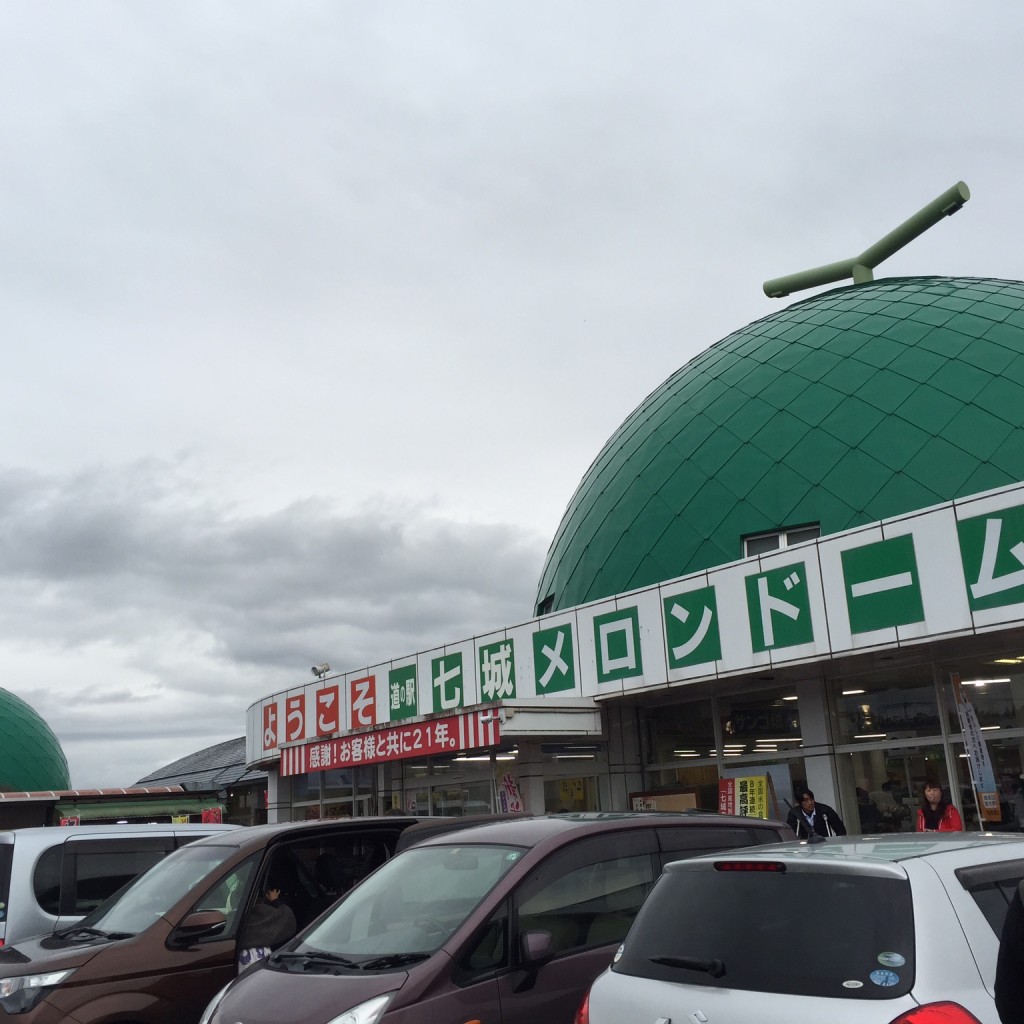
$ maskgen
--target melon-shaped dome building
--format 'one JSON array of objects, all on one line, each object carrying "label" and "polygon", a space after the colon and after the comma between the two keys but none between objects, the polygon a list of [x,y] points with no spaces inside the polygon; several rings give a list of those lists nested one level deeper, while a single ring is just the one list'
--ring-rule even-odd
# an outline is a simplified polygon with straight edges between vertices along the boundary
[{"label": "melon-shaped dome building", "polygon": [[539,582],[535,609],[539,615],[653,584],[742,558],[745,537],[817,526],[822,536],[1024,479],[1024,282],[973,278],[926,277],[882,280],[836,289],[793,304],[726,337],[681,368],[640,404],[604,446],[572,497],[552,543]]},{"label": "melon-shaped dome building", "polygon": [[63,751],[55,735],[41,716],[23,700],[0,687],[0,728],[4,737],[0,747],[0,791],[11,792],[65,790],[70,788],[68,765]]}]

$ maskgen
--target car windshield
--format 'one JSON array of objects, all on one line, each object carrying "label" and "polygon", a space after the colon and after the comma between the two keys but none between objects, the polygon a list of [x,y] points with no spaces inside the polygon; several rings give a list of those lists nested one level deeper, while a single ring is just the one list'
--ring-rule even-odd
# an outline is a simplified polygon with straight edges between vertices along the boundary
[{"label": "car windshield", "polygon": [[685,984],[770,993],[882,1000],[907,994],[914,984],[914,929],[909,881],[891,876],[795,870],[773,871],[761,870],[670,870],[663,874],[639,913],[613,972]]},{"label": "car windshield", "polygon": [[523,849],[506,846],[444,846],[412,847],[379,869],[361,884],[305,936],[298,950],[339,955],[349,960],[430,953],[439,948],[510,868],[523,856]]},{"label": "car windshield", "polygon": [[78,928],[91,928],[107,933],[125,933],[136,934],[145,930],[198,884],[206,879],[225,861],[237,852],[237,846],[188,845],[169,855],[117,893],[81,921]]}]

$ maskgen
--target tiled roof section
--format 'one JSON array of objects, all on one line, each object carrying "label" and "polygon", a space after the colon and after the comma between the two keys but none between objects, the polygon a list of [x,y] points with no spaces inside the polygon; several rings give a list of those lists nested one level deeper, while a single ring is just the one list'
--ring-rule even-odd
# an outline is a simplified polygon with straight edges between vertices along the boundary
[{"label": "tiled roof section", "polygon": [[25,701],[0,687],[0,734],[4,738],[0,742],[0,790],[8,791],[61,790],[70,788],[69,771],[65,755],[56,737],[44,720]]},{"label": "tiled roof section", "polygon": [[939,277],[882,280],[834,290],[794,304],[721,340],[671,376],[628,417],[591,465],[570,502],[550,548],[537,590],[537,605],[553,596],[553,609],[566,608],[741,558],[741,536],[818,521],[826,534],[1024,479],[1024,281]]},{"label": "tiled roof section", "polygon": [[139,780],[135,785],[148,786],[159,784],[168,785],[179,785],[190,791],[216,790],[244,781],[266,778],[266,772],[247,772],[245,760],[245,736],[215,744],[182,758],[162,768]]}]

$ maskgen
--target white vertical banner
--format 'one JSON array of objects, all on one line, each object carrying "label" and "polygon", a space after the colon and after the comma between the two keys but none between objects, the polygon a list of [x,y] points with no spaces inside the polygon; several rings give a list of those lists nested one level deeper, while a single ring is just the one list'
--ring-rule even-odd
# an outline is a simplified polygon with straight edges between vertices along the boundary
[{"label": "white vertical banner", "polygon": [[987,822],[1001,822],[1001,813],[994,773],[974,707],[965,696],[959,674],[954,672],[950,676],[956,701],[958,715],[963,735],[980,817]]}]

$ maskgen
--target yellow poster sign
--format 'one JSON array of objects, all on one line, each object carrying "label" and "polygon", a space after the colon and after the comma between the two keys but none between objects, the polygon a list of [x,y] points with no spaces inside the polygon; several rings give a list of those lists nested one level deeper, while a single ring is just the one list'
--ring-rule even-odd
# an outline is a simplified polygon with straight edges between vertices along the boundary
[{"label": "yellow poster sign", "polygon": [[725,813],[756,817],[767,819],[769,815],[770,799],[769,780],[767,776],[751,776],[749,777],[725,778],[719,780],[719,811]]}]

